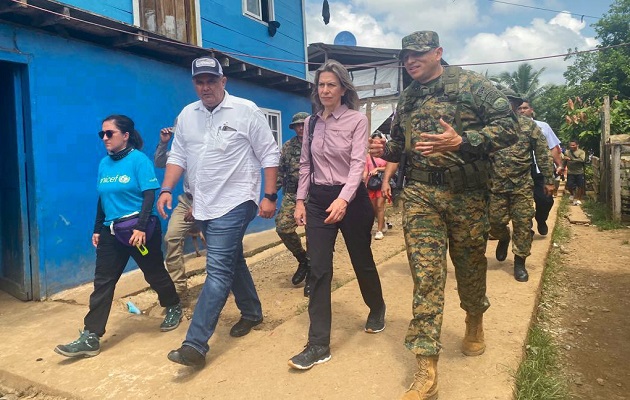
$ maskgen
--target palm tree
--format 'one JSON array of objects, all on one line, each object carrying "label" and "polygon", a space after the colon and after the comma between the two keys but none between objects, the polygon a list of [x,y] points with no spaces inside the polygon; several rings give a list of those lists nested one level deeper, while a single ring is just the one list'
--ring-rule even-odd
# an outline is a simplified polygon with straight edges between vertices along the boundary
[{"label": "palm tree", "polygon": [[535,70],[531,64],[527,63],[523,63],[518,66],[517,71],[510,74],[509,72],[504,72],[496,76],[491,78],[491,80],[508,87],[521,95],[531,101],[534,99],[546,90],[546,86],[540,86],[539,76],[545,71],[544,67],[539,70]]}]

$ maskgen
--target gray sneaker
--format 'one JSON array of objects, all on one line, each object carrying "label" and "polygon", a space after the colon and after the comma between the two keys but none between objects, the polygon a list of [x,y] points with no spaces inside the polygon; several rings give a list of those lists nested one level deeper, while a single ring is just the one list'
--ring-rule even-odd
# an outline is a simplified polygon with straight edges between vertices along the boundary
[{"label": "gray sneaker", "polygon": [[92,357],[98,355],[100,352],[100,344],[99,337],[94,333],[89,332],[87,329],[83,331],[79,331],[81,336],[76,340],[66,345],[59,345],[53,350],[57,353],[67,357]]},{"label": "gray sneaker", "polygon": [[183,312],[181,307],[181,303],[176,305],[172,306],[166,308],[166,315],[163,321],[160,326],[160,330],[164,332],[174,330],[179,326],[183,316]]}]

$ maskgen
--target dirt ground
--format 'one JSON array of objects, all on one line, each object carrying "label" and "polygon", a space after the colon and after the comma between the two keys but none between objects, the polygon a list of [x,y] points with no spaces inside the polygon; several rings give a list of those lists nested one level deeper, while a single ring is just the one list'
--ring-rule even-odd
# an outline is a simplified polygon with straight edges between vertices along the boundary
[{"label": "dirt ground", "polygon": [[[281,245],[253,256],[247,261],[263,306],[264,323],[253,329],[272,330],[291,317],[306,311],[308,303],[307,297],[296,296],[295,292],[302,294],[304,285],[293,286],[290,281],[298,263],[291,253]],[[401,214],[397,212],[392,212],[388,220],[393,226],[391,230],[385,234],[384,239],[372,242],[372,249],[375,261],[378,265],[404,250],[404,240],[402,236],[401,221]],[[334,291],[355,277],[343,239],[340,232],[337,239],[334,257],[334,271],[332,287]],[[154,293],[148,291],[121,300],[119,306],[124,308],[126,301],[130,300],[147,314],[158,317],[164,311],[156,302]],[[205,273],[189,276],[188,283],[189,289],[182,299],[185,308],[184,313],[186,317],[191,320],[195,302],[198,297],[205,278]],[[240,314],[231,294],[219,320],[219,326],[231,326],[239,320]],[[205,256],[189,260],[186,267],[205,265]]]},{"label": "dirt ground", "polygon": [[[572,399],[630,399],[630,344],[630,270],[630,229],[600,232],[595,226],[571,225],[561,216],[557,222],[568,225],[571,232],[570,241],[562,247],[564,269],[560,270],[560,295],[551,302],[549,328],[558,341]],[[281,245],[249,258],[248,262],[264,307],[264,323],[254,329],[270,331],[293,317],[306,311],[307,299],[301,296],[303,285],[295,287],[289,282],[298,262]],[[382,240],[373,242],[372,248],[377,265],[404,251],[404,242],[401,232],[401,214],[394,212],[389,216],[394,228]],[[340,234],[338,239],[333,282],[333,290],[355,278]],[[132,301],[148,315],[159,317],[163,310],[156,302],[155,293],[143,292],[119,301],[117,306],[124,310],[126,301]],[[0,386],[0,400],[30,399],[35,400],[60,400],[61,398],[46,395],[32,389],[18,391]],[[194,304],[205,278],[205,273],[189,277],[189,293],[183,298],[186,308],[186,316],[190,319]],[[231,297],[221,315],[218,329],[226,330],[239,319],[239,313]],[[188,261],[187,266],[203,266],[206,258],[202,256]],[[494,296],[492,301],[501,304],[500,296]],[[491,247],[497,242],[490,242]]]},{"label": "dirt ground", "polygon": [[560,346],[560,358],[568,377],[567,382],[571,399],[600,399],[613,400],[630,399],[630,321],[630,229],[600,231],[594,226],[569,224],[567,220],[559,217],[558,222],[568,226],[571,233],[569,242],[561,248],[563,267],[559,276],[559,295],[552,304],[550,328]]}]

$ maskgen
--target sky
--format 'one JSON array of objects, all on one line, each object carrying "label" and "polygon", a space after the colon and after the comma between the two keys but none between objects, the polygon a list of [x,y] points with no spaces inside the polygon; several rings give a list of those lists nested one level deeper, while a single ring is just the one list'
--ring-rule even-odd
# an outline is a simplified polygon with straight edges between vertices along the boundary
[{"label": "sky", "polygon": [[[331,44],[340,31],[350,31],[356,37],[358,46],[400,49],[402,37],[412,32],[420,30],[432,30],[438,32],[444,52],[443,57],[449,64],[461,64],[505,61],[564,54],[569,49],[587,50],[595,48],[598,43],[595,32],[591,25],[608,12],[614,0],[329,0],[331,18],[328,25],[324,24],[321,15],[323,0],[305,0],[307,43],[321,42]],[[536,70],[545,69],[540,77],[541,83],[564,84],[563,73],[572,62],[564,60],[564,56],[542,60],[528,61]],[[492,75],[516,70],[521,62],[465,67],[481,73],[487,72]],[[523,5],[540,9],[517,6]]]}]

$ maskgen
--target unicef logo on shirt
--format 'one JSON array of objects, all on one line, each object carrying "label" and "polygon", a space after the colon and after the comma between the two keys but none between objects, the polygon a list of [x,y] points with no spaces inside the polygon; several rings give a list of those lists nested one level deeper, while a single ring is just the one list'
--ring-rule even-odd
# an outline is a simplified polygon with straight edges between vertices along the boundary
[{"label": "unicef logo on shirt", "polygon": [[119,183],[125,184],[130,182],[130,177],[126,175],[123,175],[118,178]]}]

